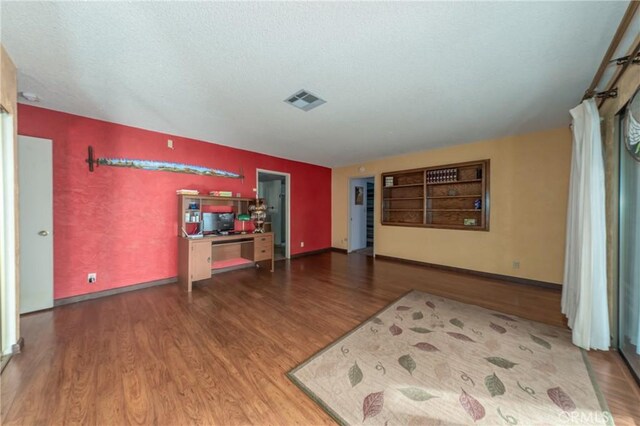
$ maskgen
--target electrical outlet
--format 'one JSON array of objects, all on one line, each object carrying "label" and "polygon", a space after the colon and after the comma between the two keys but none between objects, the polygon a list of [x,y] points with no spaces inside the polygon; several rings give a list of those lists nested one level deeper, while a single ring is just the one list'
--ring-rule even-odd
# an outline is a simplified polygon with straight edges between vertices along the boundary
[{"label": "electrical outlet", "polygon": [[168,139],[167,142],[167,147],[171,149],[173,149],[174,148],[173,143],[174,142],[170,139]]},{"label": "electrical outlet", "polygon": [[304,242],[300,242],[300,247],[304,247]]},{"label": "electrical outlet", "polygon": [[512,268],[515,269],[519,269],[520,267],[520,261],[516,260],[514,260],[512,264]]},{"label": "electrical outlet", "polygon": [[97,273],[89,273],[87,277],[87,280],[88,284],[95,284],[95,283],[97,279]]}]

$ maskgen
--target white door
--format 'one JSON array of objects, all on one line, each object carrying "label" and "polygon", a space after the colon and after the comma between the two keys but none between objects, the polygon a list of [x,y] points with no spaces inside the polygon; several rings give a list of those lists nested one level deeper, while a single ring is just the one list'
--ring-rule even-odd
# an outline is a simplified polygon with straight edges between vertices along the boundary
[{"label": "white door", "polygon": [[349,198],[350,208],[349,251],[352,251],[366,248],[366,179],[350,179],[350,185]]},{"label": "white door", "polygon": [[52,144],[51,140],[23,136],[18,137],[19,191],[20,284],[20,314],[49,308],[53,307],[53,205]]}]

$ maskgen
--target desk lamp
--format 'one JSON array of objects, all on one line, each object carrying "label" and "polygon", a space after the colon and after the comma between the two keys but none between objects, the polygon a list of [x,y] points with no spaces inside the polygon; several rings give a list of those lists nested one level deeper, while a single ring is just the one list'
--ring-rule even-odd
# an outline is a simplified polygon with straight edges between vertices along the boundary
[{"label": "desk lamp", "polygon": [[248,214],[241,214],[236,218],[241,222],[242,226],[242,234],[244,234],[246,233],[245,228],[245,222],[246,222],[251,220],[251,216]]}]

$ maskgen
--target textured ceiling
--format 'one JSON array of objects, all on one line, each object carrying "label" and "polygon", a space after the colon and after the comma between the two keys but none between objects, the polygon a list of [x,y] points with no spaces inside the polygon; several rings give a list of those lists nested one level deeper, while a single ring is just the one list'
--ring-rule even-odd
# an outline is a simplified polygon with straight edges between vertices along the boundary
[{"label": "textured ceiling", "polygon": [[[590,82],[626,8],[627,2],[281,3],[150,2],[76,2],[48,3],[2,1],[1,40],[19,68],[19,90],[37,92],[43,107],[327,166],[351,164],[374,158],[567,125],[569,121],[568,110],[577,104]],[[327,103],[307,113],[282,102],[301,88],[323,97]]]}]

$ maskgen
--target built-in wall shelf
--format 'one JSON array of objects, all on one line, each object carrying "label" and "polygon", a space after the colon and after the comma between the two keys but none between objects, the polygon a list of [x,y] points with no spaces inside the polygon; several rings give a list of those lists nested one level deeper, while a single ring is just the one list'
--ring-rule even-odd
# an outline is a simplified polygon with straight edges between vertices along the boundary
[{"label": "built-in wall shelf", "polygon": [[382,225],[474,230],[489,231],[489,160],[479,160],[479,161],[451,164],[433,167],[382,173]]}]

